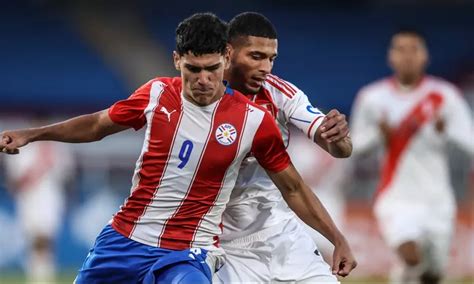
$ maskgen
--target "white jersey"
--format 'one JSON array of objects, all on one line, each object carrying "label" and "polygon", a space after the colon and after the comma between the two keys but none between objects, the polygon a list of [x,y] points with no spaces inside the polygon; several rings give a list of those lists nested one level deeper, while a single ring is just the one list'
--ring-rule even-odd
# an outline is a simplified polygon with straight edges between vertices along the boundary
[{"label": "white jersey", "polygon": [[[448,214],[454,213],[455,203],[449,178],[449,172],[445,148],[446,141],[450,140],[472,155],[474,151],[472,120],[469,108],[457,89],[445,81],[431,76],[426,76],[414,90],[401,90],[392,78],[379,81],[369,85],[361,90],[356,100],[352,113],[352,139],[355,153],[367,151],[377,144],[382,144],[382,136],[379,129],[379,123],[385,119],[393,131],[383,163],[380,181],[376,194],[376,203],[383,199],[408,203],[413,200],[418,203],[422,202],[431,206],[438,206],[442,204]],[[444,121],[444,126],[438,122]]]},{"label": "white jersey", "polygon": [[[234,190],[223,216],[223,233],[221,237],[223,241],[230,240],[245,236],[280,223],[294,216],[293,212],[289,209],[281,194],[263,169],[258,163],[254,157],[247,157],[242,163]],[[307,137],[313,141],[317,129],[322,122],[324,115],[321,111],[313,107],[304,93],[292,84],[273,75],[268,75],[259,93],[247,97],[268,110],[276,120],[286,146],[290,140],[288,125],[292,124],[304,132]]]},{"label": "white jersey", "polygon": [[74,160],[71,152],[66,145],[54,142],[41,141],[29,144],[20,150],[22,154],[5,157],[6,176],[12,186],[12,191],[14,191],[19,221],[27,236],[32,237],[39,235],[44,236],[54,237],[61,223],[64,209],[64,190],[65,182],[72,177],[74,170]]}]

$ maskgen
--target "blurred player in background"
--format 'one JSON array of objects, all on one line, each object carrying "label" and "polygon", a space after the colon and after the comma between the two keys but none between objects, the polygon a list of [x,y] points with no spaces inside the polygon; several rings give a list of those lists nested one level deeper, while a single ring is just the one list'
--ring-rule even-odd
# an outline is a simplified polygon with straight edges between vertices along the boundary
[{"label": "blurred player in background", "polygon": [[[348,186],[350,179],[350,160],[334,158],[320,147],[314,147],[314,145],[303,133],[292,133],[289,145],[287,150],[295,167],[301,175],[303,179],[318,197],[328,211],[338,228],[343,231],[345,220],[346,200],[344,191]],[[307,231],[311,236],[325,259],[330,263],[332,259],[332,251],[335,247],[325,238],[319,233],[303,223],[302,224],[306,227]]]},{"label": "blurred player in background", "polygon": [[424,75],[429,56],[424,37],[415,31],[405,30],[393,34],[388,52],[388,62],[394,73],[392,77],[381,80],[364,87],[357,96],[352,113],[352,136],[355,154],[370,151],[378,144],[385,145],[385,155],[382,166],[380,180],[375,196],[375,206],[374,211],[382,234],[385,240],[396,252],[400,260],[399,265],[393,269],[392,277],[393,283],[439,283],[450,253],[450,240],[452,236],[456,210],[455,200],[449,178],[447,154],[445,150],[446,141],[452,142],[471,155],[474,151],[471,113],[461,94],[453,85],[439,78]]},{"label": "blurred player in background", "polygon": [[272,178],[293,210],[307,223],[338,245],[337,265],[333,272],[346,276],[355,266],[355,261],[344,237],[338,230],[317,198],[305,184],[292,165],[275,122],[268,112],[223,84],[224,70],[230,65],[227,46],[227,25],[214,15],[207,13],[194,15],[180,23],[176,31],[176,50],[173,54],[175,66],[181,73],[181,78],[155,78],[140,88],[127,99],[116,103],[110,109],[78,117],[45,127],[4,132],[0,136],[0,151],[11,154],[18,153],[20,147],[37,140],[54,140],[66,142],[91,142],[130,128],[139,129],[146,126],[144,145],[134,174],[132,192],[120,210],[99,235],[76,279],[76,283],[210,283],[214,273],[220,266],[223,251],[219,247],[220,221],[238,174],[239,165],[251,152]]},{"label": "blurred player in background", "polygon": [[[248,157],[242,164],[236,186],[233,191],[223,217],[222,247],[226,250],[227,263],[217,274],[216,282],[230,283],[235,282],[269,282],[274,281],[291,282],[295,281],[320,282],[337,282],[336,275],[340,261],[340,249],[348,245],[335,242],[334,259],[332,270],[316,250],[315,244],[283,199],[281,194],[275,187],[272,181],[254,157]],[[261,14],[246,12],[236,16],[229,22],[229,41],[231,48],[231,65],[225,76],[231,87],[247,95],[249,99],[265,108],[276,121],[286,146],[290,135],[288,127],[291,123],[305,133],[308,139],[316,143],[335,157],[347,157],[351,154],[352,146],[348,133],[348,126],[344,116],[336,110],[330,111],[326,116],[319,110],[313,107],[305,94],[294,85],[270,73],[277,55],[277,34],[271,22]]]},{"label": "blurred player in background", "polygon": [[[66,144],[42,141],[25,147],[21,156],[12,156],[5,160],[7,182],[15,199],[18,218],[28,244],[28,256],[26,264],[26,270],[27,278],[32,282],[48,282],[53,281],[55,276],[54,241],[63,219],[65,198],[65,185],[74,175],[74,157]],[[43,119],[33,121],[35,125],[46,123]]]}]

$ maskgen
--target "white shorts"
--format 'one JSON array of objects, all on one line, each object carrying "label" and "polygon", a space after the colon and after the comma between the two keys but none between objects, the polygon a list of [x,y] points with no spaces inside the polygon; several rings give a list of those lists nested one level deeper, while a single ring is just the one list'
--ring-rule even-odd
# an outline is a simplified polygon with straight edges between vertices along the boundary
[{"label": "white shorts", "polygon": [[324,261],[312,239],[297,219],[291,219],[278,225],[263,230],[246,237],[223,243],[222,247],[226,252],[226,263],[214,276],[213,283],[335,283],[339,283],[336,277],[332,275],[330,266]]},{"label": "white shorts", "polygon": [[423,261],[422,265],[425,271],[430,271],[436,273],[443,273],[449,259],[451,240],[454,228],[454,213],[452,209],[439,206],[431,206],[422,202],[412,203],[406,201],[402,202],[397,202],[382,199],[377,201],[375,208],[375,214],[382,236],[389,246],[395,250],[402,244],[408,241],[415,241],[421,249],[423,254]]},{"label": "white shorts", "polygon": [[62,188],[44,187],[40,187],[29,190],[18,192],[16,198],[17,212],[21,226],[27,236],[32,237],[42,236],[51,238],[55,236],[60,225],[63,219],[64,207],[64,198]]}]

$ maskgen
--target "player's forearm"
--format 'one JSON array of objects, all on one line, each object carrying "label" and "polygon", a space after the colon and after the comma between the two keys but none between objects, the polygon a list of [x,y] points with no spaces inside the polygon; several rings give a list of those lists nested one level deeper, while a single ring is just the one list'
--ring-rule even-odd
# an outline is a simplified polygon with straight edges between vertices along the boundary
[{"label": "player's forearm", "polygon": [[338,158],[346,158],[351,156],[353,148],[352,143],[350,137],[345,137],[339,141],[331,143],[328,143],[327,148],[328,153],[330,153],[333,157]]},{"label": "player's forearm", "polygon": [[102,131],[100,131],[100,126],[99,122],[100,112],[89,114],[80,116],[61,122],[37,128],[28,129],[27,132],[28,141],[31,142],[43,140],[58,141],[62,142],[77,143],[90,142],[99,140],[104,137]]}]

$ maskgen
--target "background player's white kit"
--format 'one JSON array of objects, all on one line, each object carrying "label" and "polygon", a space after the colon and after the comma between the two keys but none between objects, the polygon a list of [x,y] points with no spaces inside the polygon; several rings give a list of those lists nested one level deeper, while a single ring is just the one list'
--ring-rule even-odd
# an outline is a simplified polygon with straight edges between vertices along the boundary
[{"label": "background player's white kit", "polygon": [[[63,219],[65,202],[65,183],[74,175],[74,161],[73,156],[67,145],[51,142],[38,142],[23,148],[21,156],[12,156],[5,160],[6,174],[15,196],[18,218],[21,226],[29,243],[33,244],[37,238],[45,238],[49,240],[54,240]],[[51,280],[55,272],[53,255],[37,254],[33,248],[26,266],[28,275],[33,279],[40,280]]]},{"label": "background player's white kit", "polygon": [[[427,251],[428,258],[425,264],[436,271],[442,270],[447,262],[456,208],[452,187],[450,182],[445,145],[449,140],[472,155],[474,151],[472,120],[468,106],[457,89],[450,84],[438,78],[426,76],[415,89],[408,91],[399,88],[391,78],[376,82],[362,89],[354,105],[352,121],[352,137],[356,154],[370,149],[376,144],[382,142],[382,136],[379,130],[379,124],[383,119],[396,130],[382,165],[381,179],[375,197],[375,214],[383,236],[390,246],[396,247],[408,240],[418,240]],[[442,134],[438,129],[437,121],[441,117],[444,121]]]}]

